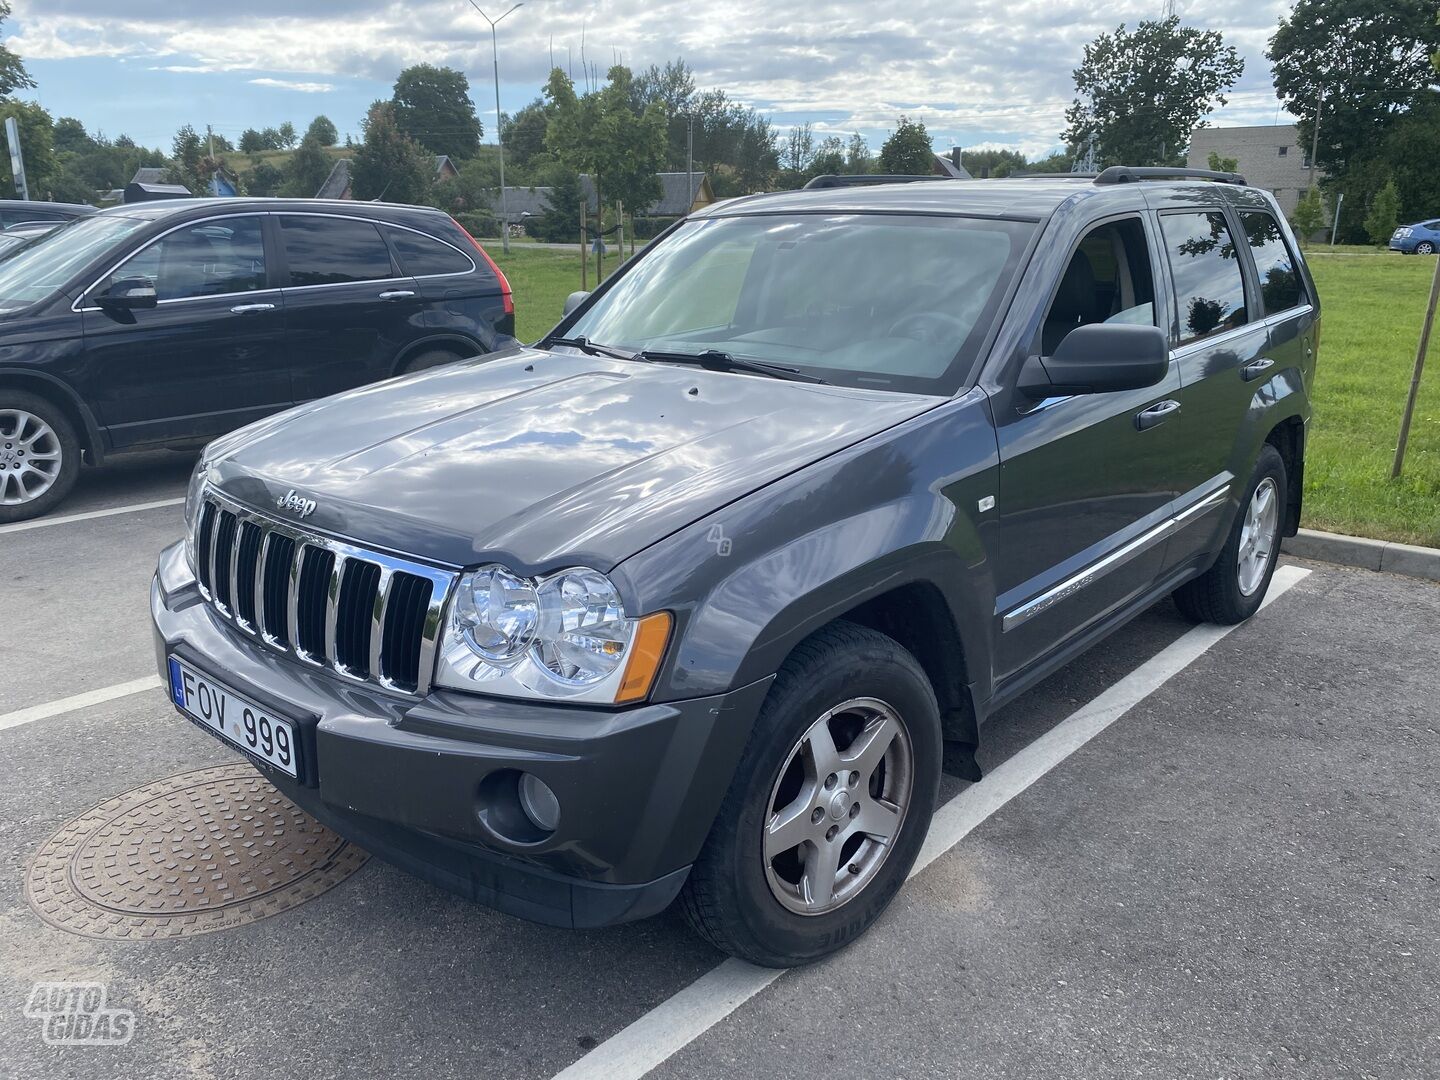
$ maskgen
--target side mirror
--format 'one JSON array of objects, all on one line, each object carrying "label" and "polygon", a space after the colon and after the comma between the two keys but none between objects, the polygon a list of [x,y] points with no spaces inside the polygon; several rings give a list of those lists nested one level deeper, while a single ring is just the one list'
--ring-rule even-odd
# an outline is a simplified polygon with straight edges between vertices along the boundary
[{"label": "side mirror", "polygon": [[1050,357],[1033,356],[1026,361],[1017,384],[1021,391],[1037,399],[1055,396],[1100,393],[1139,389],[1152,386],[1163,380],[1169,370],[1169,346],[1165,333],[1157,327],[1126,324],[1097,323],[1079,326],[1068,333]]},{"label": "side mirror", "polygon": [[562,316],[567,316],[575,310],[588,299],[591,293],[587,291],[578,291],[570,293],[564,304]]},{"label": "side mirror", "polygon": [[101,308],[110,308],[128,310],[155,308],[158,302],[157,294],[153,282],[143,278],[132,278],[115,282],[104,292],[92,297]]}]

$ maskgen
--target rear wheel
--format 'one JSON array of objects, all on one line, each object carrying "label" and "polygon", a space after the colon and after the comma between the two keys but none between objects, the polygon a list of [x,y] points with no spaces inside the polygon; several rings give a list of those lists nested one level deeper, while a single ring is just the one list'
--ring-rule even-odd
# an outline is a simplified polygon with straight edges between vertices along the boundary
[{"label": "rear wheel", "polygon": [[927,678],[914,658],[889,637],[856,625],[839,623],[810,638],[787,660],[767,698],[712,830],[682,893],[682,908],[694,928],[720,949],[757,964],[783,968],[817,960],[852,941],[879,917],[904,881],[925,837],[936,799],[942,751],[938,706]]},{"label": "rear wheel", "polygon": [[1434,243],[1427,241],[1422,241],[1416,245],[1415,252],[1418,254],[1430,255],[1435,253],[1436,249]]},{"label": "rear wheel", "polygon": [[0,389],[0,523],[21,521],[44,514],[60,503],[70,492],[78,476],[81,452],[73,427],[61,409],[46,399],[25,392]]},{"label": "rear wheel", "polygon": [[1234,624],[1249,618],[1261,604],[1278,561],[1287,477],[1284,461],[1273,445],[1263,446],[1245,500],[1217,561],[1207,572],[1178,589],[1173,596],[1181,612],[1195,621]]}]

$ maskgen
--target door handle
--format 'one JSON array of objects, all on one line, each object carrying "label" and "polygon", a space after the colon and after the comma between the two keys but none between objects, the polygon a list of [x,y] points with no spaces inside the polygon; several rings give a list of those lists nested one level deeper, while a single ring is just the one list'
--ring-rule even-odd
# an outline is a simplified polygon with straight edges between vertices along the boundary
[{"label": "door handle", "polygon": [[411,290],[388,290],[380,293],[379,298],[383,300],[395,300],[415,297],[415,292]]},{"label": "door handle", "polygon": [[274,310],[276,305],[269,303],[251,303],[232,306],[231,312],[237,314],[248,314]]},{"label": "door handle", "polygon": [[1258,378],[1266,371],[1274,365],[1274,360],[1267,358],[1261,358],[1244,365],[1241,369],[1242,378],[1246,381],[1252,381]]},{"label": "door handle", "polygon": [[1159,402],[1136,414],[1135,423],[1137,430],[1143,431],[1158,425],[1180,410],[1181,403],[1172,399]]}]

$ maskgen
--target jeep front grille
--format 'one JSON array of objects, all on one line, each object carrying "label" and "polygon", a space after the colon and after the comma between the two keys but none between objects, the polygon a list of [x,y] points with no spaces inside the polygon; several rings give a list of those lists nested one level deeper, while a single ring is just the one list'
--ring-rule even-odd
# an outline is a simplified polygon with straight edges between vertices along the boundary
[{"label": "jeep front grille", "polygon": [[209,492],[204,495],[193,548],[201,593],[214,610],[244,632],[269,647],[353,680],[408,694],[425,694],[430,686],[444,603],[456,573],[350,545],[256,512]]}]

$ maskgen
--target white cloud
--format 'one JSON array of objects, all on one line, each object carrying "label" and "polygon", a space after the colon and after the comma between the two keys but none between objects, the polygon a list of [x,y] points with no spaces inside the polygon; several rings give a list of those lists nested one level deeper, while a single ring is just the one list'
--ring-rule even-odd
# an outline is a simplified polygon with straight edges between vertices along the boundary
[{"label": "white cloud", "polygon": [[[892,7],[857,0],[731,0],[706,6],[675,0],[550,0],[518,11],[500,26],[500,63],[508,94],[539,92],[553,57],[583,81],[580,27],[584,27],[584,61],[603,73],[617,56],[634,69],[683,55],[703,86],[717,86],[773,115],[782,132],[794,119],[809,118],[825,133],[861,131],[875,143],[903,112],[923,118],[941,146],[953,141],[1011,145],[1040,153],[1056,144],[1084,43],[1103,30],[1157,16],[1158,0],[1119,0],[1100,9],[1086,0],[916,0]],[[389,82],[403,66],[423,61],[457,67],[471,74],[475,97],[484,109],[490,66],[489,33],[479,16],[457,0],[253,0],[242,7],[135,0],[119,9],[106,0],[16,0],[10,45],[25,58],[130,57],[165,63],[167,70],[245,73],[256,85],[319,93],[343,77]],[[1275,122],[1276,106],[1263,50],[1288,0],[1212,0],[1180,4],[1187,21],[1219,30],[1246,56],[1246,73],[1231,105],[1210,119],[1221,124]]]},{"label": "white cloud", "polygon": [[265,77],[247,80],[252,85],[281,89],[305,93],[324,93],[332,91],[336,88],[333,83],[321,82],[307,82],[295,81]]}]

